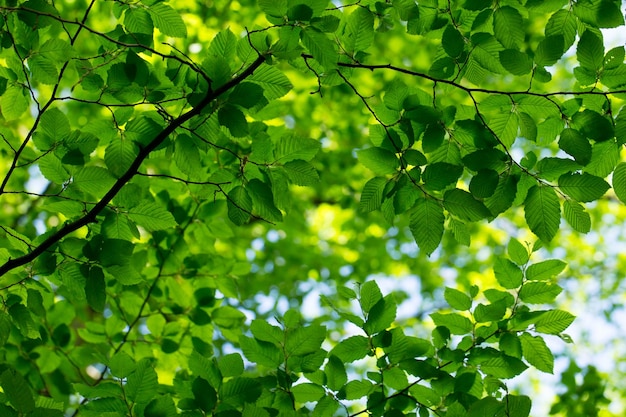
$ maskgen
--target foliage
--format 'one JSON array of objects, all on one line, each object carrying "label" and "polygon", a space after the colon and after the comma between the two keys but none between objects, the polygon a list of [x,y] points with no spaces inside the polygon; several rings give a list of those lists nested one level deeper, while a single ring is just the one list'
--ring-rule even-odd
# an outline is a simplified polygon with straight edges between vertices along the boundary
[{"label": "foliage", "polygon": [[[598,231],[605,221],[591,210],[596,204],[626,202],[626,163],[619,158],[626,136],[624,47],[606,49],[602,29],[624,26],[619,2],[608,0],[550,1],[414,0],[374,1],[282,0],[250,2],[84,1],[9,0],[1,7],[0,91],[3,212],[0,237],[0,414],[10,416],[358,416],[530,416],[530,393],[517,392],[511,381],[530,368],[549,374],[555,372],[555,341],[572,342],[566,332],[575,316],[557,305],[567,264],[550,250],[571,250],[566,233]],[[596,369],[589,367],[579,388],[574,364],[562,375],[568,399],[552,407],[551,413],[592,415],[607,401]],[[387,291],[375,275],[408,275],[419,275],[420,295],[401,289]],[[403,300],[423,299],[424,307],[403,317]],[[310,293],[322,300],[318,314],[310,314]],[[444,278],[445,269],[458,271],[454,280]],[[504,243],[499,228],[513,232]],[[492,250],[480,263],[480,248]]]}]

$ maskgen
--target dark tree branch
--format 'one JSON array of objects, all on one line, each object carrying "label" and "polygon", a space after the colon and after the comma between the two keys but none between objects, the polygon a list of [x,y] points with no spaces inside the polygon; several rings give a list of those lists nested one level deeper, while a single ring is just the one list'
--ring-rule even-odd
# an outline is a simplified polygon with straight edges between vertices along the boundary
[{"label": "dark tree branch", "polygon": [[260,54],[255,61],[242,72],[223,85],[213,91],[208,93],[205,97],[197,106],[173,120],[153,140],[140,150],[137,156],[129,168],[115,183],[96,205],[84,216],[77,220],[66,224],[30,252],[17,258],[9,260],[0,266],[0,277],[14,269],[33,261],[40,255],[69,234],[95,221],[98,215],[112,200],[118,193],[137,173],[144,160],[171,134],[189,120],[198,115],[214,100],[253,74],[253,72],[265,62],[266,57]]}]

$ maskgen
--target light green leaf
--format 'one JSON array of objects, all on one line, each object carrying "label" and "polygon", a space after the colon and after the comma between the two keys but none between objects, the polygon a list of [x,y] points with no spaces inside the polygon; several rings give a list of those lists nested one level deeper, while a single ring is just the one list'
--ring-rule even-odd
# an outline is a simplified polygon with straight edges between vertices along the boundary
[{"label": "light green leaf", "polygon": [[372,171],[377,175],[381,176],[395,173],[399,166],[399,161],[395,154],[382,148],[374,147],[363,149],[357,151],[357,157],[360,163]]},{"label": "light green leaf", "polygon": [[338,56],[337,49],[337,45],[324,33],[311,26],[304,28],[301,34],[301,39],[304,46],[306,47],[313,57],[316,60],[328,71],[329,71],[337,67]]},{"label": "light green leaf", "polygon": [[126,381],[125,390],[128,399],[134,402],[141,403],[147,403],[155,396],[158,385],[157,376],[156,372],[150,363],[150,359],[146,358],[138,362],[135,371],[128,376]]},{"label": "light green leaf", "polygon": [[242,351],[248,360],[259,365],[273,369],[278,367],[284,360],[278,348],[274,344],[245,336],[239,336],[239,343]]},{"label": "light green leaf", "polygon": [[185,38],[187,35],[187,31],[185,23],[178,12],[164,2],[158,2],[149,7],[148,10],[157,29],[158,29],[165,35],[180,38]]},{"label": "light green leaf", "polygon": [[35,408],[35,403],[32,392],[27,382],[20,373],[13,369],[9,368],[4,371],[0,376],[0,381],[5,395],[13,407],[22,414],[25,414],[33,412]]},{"label": "light green leaf", "polygon": [[288,93],[293,87],[288,78],[280,70],[273,66],[267,65],[261,65],[248,79],[248,81],[252,81],[259,85],[263,88],[265,97],[270,101],[281,97]]},{"label": "light green leaf", "polygon": [[529,258],[528,248],[524,245],[518,240],[512,237],[509,241],[507,248],[507,253],[512,260],[518,265],[524,265],[528,262]]},{"label": "light green leaf", "polygon": [[20,86],[14,85],[10,85],[0,98],[0,109],[5,120],[10,121],[18,119],[28,108],[29,104],[29,100],[26,98],[24,89]]},{"label": "light green leaf", "polygon": [[548,373],[553,373],[554,358],[551,352],[547,346],[543,338],[538,336],[534,337],[527,333],[523,333],[520,337],[524,357],[528,362],[530,364],[539,370]]},{"label": "light green leaf", "polygon": [[549,310],[540,317],[535,324],[535,330],[540,333],[553,334],[558,335],[567,329],[574,320],[575,316],[563,310]]},{"label": "light green leaf", "polygon": [[620,160],[620,151],[621,145],[612,140],[609,140],[604,142],[600,142],[593,144],[592,151],[591,162],[584,167],[584,171],[601,178],[605,178],[613,171]]},{"label": "light green leaf", "polygon": [[590,30],[586,30],[581,36],[577,46],[577,58],[582,67],[589,69],[595,72],[599,70],[602,66],[604,61],[604,49],[602,41],[595,33]]},{"label": "light green leaf", "polygon": [[614,171],[612,177],[612,183],[614,191],[617,197],[626,205],[626,162],[622,162],[617,165]]},{"label": "light green leaf", "polygon": [[397,306],[392,294],[385,296],[385,297],[372,306],[367,315],[367,319],[363,327],[363,328],[367,334],[372,335],[384,330],[391,326],[396,317]]},{"label": "light green leaf", "polygon": [[252,200],[254,208],[260,217],[269,221],[274,222],[282,221],[282,213],[276,208],[271,188],[266,184],[258,179],[254,179],[250,180],[246,188]]},{"label": "light green leaf", "polygon": [[330,355],[326,364],[324,368],[324,373],[326,377],[326,383],[327,387],[334,391],[339,391],[347,381],[347,375],[345,367],[343,361],[336,357],[337,356]]},{"label": "light green leaf", "polygon": [[422,175],[422,180],[429,189],[434,190],[442,190],[451,185],[456,185],[457,180],[460,178],[463,172],[463,167],[459,165],[455,165],[445,162],[434,162],[426,166]]},{"label": "light green leaf", "polygon": [[295,398],[297,402],[301,403],[310,402],[315,402],[321,399],[325,395],[325,391],[323,387],[319,385],[311,383],[302,383],[291,387],[291,391]]},{"label": "light green leaf", "polygon": [[128,210],[128,217],[140,226],[149,231],[163,230],[176,227],[177,223],[172,214],[160,205],[152,202],[144,202]]},{"label": "light green leaf", "polygon": [[591,160],[592,154],[592,146],[588,139],[587,139],[576,130],[570,128],[566,128],[561,133],[559,141],[559,147],[564,151],[570,155],[573,156],[577,163],[584,165],[588,164]]},{"label": "light green leaf", "polygon": [[77,185],[81,190],[97,197],[104,195],[112,186],[115,182],[115,179],[107,169],[100,167],[90,166],[82,169],[76,173],[73,179],[73,183]]},{"label": "light green leaf", "polygon": [[365,212],[370,212],[379,209],[382,203],[384,191],[387,182],[386,178],[379,177],[372,178],[365,184],[361,193],[359,208]]},{"label": "light green leaf", "polygon": [[545,36],[554,36],[559,35],[563,37],[564,43],[564,49],[567,50],[571,47],[575,40],[577,31],[577,19],[570,9],[560,9],[551,16],[546,25],[545,32]]},{"label": "light green leaf", "polygon": [[555,299],[562,291],[561,287],[557,285],[541,281],[529,282],[523,285],[519,293],[520,299],[526,303],[531,304],[543,304],[552,303]]},{"label": "light green leaf", "polygon": [[505,69],[514,75],[520,76],[525,75],[531,72],[533,64],[532,58],[530,58],[527,54],[514,49],[506,49],[499,52],[499,56],[500,62]]},{"label": "light green leaf", "polygon": [[360,291],[360,296],[359,301],[362,311],[367,314],[371,309],[375,305],[383,298],[380,289],[375,281],[371,280],[366,282],[361,286]]},{"label": "light green leaf", "polygon": [[528,225],[533,232],[541,239],[547,242],[552,240],[558,230],[560,222],[560,206],[558,198],[553,188],[536,185],[529,189],[524,205],[525,217]]},{"label": "light green leaf", "polygon": [[499,257],[495,259],[494,268],[494,272],[497,282],[505,288],[510,289],[518,288],[522,284],[523,276],[522,270],[516,265],[508,259]]},{"label": "light green leaf", "polygon": [[564,48],[564,39],[562,35],[554,35],[552,36],[548,36],[540,41],[535,52],[535,63],[540,67],[544,67],[554,65],[561,57],[565,51]]},{"label": "light green leaf", "polygon": [[472,300],[468,295],[463,292],[456,289],[450,287],[446,287],[444,293],[444,297],[447,302],[452,308],[463,311],[471,309],[472,304]]},{"label": "light green leaf", "polygon": [[371,351],[370,342],[366,337],[358,335],[356,336],[352,336],[342,340],[330,351],[330,355],[334,355],[340,359],[345,363],[349,363],[363,358]]},{"label": "light green leaf", "polygon": [[309,326],[297,327],[292,329],[288,329],[286,333],[285,354],[287,357],[292,356],[301,356],[317,352],[320,348],[326,336],[326,329],[324,326],[316,325],[311,325]]},{"label": "light green leaf", "polygon": [[430,315],[436,325],[439,326],[446,327],[450,332],[452,334],[460,335],[471,334],[473,329],[473,325],[471,321],[466,317],[456,313],[451,313],[447,314],[435,312]]},{"label": "light green leaf", "polygon": [[509,112],[503,111],[494,116],[489,119],[488,124],[493,131],[505,147],[508,148],[512,146],[516,139],[519,125],[519,118],[517,114],[511,111]]},{"label": "light green leaf", "polygon": [[488,208],[480,201],[475,199],[471,194],[466,191],[458,189],[448,190],[444,195],[444,207],[452,214],[466,221],[476,221],[492,216]]},{"label": "light green leaf", "polygon": [[423,251],[428,255],[432,254],[441,241],[444,229],[444,224],[445,218],[443,210],[440,204],[433,200],[420,198],[411,212],[410,225],[410,229],[421,251]]},{"label": "light green leaf", "polygon": [[122,135],[122,136],[113,140],[105,150],[104,160],[107,167],[112,174],[117,178],[123,175],[130,167],[137,156],[137,149],[134,143],[129,140]]},{"label": "light green leaf", "polygon": [[529,265],[526,271],[526,279],[538,281],[549,280],[557,276],[564,270],[567,265],[567,263],[557,259],[550,259]]},{"label": "light green leaf", "polygon": [[571,200],[565,200],[563,203],[563,214],[565,219],[570,225],[575,230],[581,233],[588,233],[591,229],[591,219],[589,213],[585,211],[584,205]]},{"label": "light green leaf", "polygon": [[301,160],[294,160],[286,163],[283,166],[291,182],[297,185],[304,186],[312,186],[319,183],[319,175],[313,166],[308,162]]},{"label": "light green leaf", "polygon": [[603,196],[610,187],[608,183],[603,179],[584,172],[582,174],[578,173],[569,173],[561,176],[558,181],[559,187],[563,192],[579,202],[588,202],[597,200]]},{"label": "light green leaf", "polygon": [[371,11],[364,7],[359,7],[350,14],[347,20],[346,32],[343,38],[345,47],[345,49],[353,54],[357,52],[366,50],[372,43],[374,39],[374,17]]},{"label": "light green leaf", "polygon": [[320,148],[320,142],[313,139],[305,138],[300,138],[296,136],[287,135],[280,138],[277,143],[274,150],[274,155],[277,162],[284,163],[295,160],[300,160],[309,161],[315,157]]},{"label": "light green leaf", "polygon": [[523,41],[525,36],[523,20],[521,15],[517,9],[509,6],[504,6],[497,9],[496,10],[493,15],[494,19],[494,33],[499,42],[506,48],[518,48]]}]

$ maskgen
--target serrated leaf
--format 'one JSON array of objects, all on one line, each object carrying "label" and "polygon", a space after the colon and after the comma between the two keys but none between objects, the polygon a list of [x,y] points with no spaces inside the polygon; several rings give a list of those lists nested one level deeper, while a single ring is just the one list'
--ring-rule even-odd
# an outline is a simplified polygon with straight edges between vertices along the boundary
[{"label": "serrated leaf", "polygon": [[410,230],[416,241],[418,247],[428,255],[432,254],[441,241],[444,229],[444,224],[445,218],[443,210],[440,204],[433,200],[429,199],[418,199],[416,204],[411,213],[410,224]]},{"label": "serrated leaf", "polygon": [[245,224],[250,219],[252,207],[252,200],[245,188],[241,186],[235,186],[228,194],[228,200],[227,204],[228,210],[228,217],[234,224],[239,226]]},{"label": "serrated leaf", "polygon": [[326,34],[310,26],[302,30],[301,37],[302,43],[308,50],[316,61],[317,61],[328,71],[336,68],[338,59],[337,46]]},{"label": "serrated leaf", "polygon": [[364,51],[371,45],[374,39],[374,16],[367,7],[359,7],[350,14],[347,20],[346,32],[343,38],[346,50],[354,54],[359,51]]},{"label": "serrated leaf", "polygon": [[559,274],[564,270],[567,265],[567,263],[557,259],[550,259],[529,265],[526,271],[526,280],[548,280],[553,278]]},{"label": "serrated leaf", "polygon": [[367,315],[367,319],[363,327],[363,328],[367,334],[372,335],[384,330],[391,326],[396,317],[397,307],[392,294],[385,296],[385,297],[372,306]]},{"label": "serrated leaf", "polygon": [[540,281],[535,282],[529,282],[524,284],[519,292],[519,296],[522,301],[529,304],[543,304],[552,303],[558,295],[562,292],[562,288],[560,286],[546,282]]},{"label": "serrated leaf", "polygon": [[577,163],[584,165],[588,164],[591,160],[592,154],[592,146],[588,139],[587,139],[575,129],[567,128],[561,132],[559,143],[559,148],[575,158]]},{"label": "serrated leaf", "polygon": [[387,183],[386,179],[382,177],[373,177],[364,186],[361,194],[359,206],[360,210],[366,212],[370,212],[379,209],[382,203],[385,187]]},{"label": "serrated leaf", "polygon": [[577,29],[577,19],[570,9],[561,9],[554,13],[547,22],[544,35],[549,36],[562,35],[564,42],[563,49],[568,50],[575,41]]},{"label": "serrated leaf", "polygon": [[395,154],[382,148],[372,147],[371,148],[363,149],[357,151],[357,157],[360,163],[372,171],[377,175],[381,176],[395,173],[399,166],[399,161]]},{"label": "serrated leaf", "polygon": [[618,164],[613,173],[612,178],[612,183],[614,191],[619,200],[626,204],[626,163],[624,162]]},{"label": "serrated leaf", "polygon": [[284,136],[279,139],[274,150],[276,161],[284,163],[295,160],[300,160],[309,161],[315,157],[320,148],[320,142],[312,139],[306,139],[293,136]]},{"label": "serrated leaf", "polygon": [[581,204],[571,200],[567,200],[563,202],[563,214],[565,219],[570,225],[575,230],[581,233],[588,233],[591,229],[591,219],[589,213],[586,212],[584,206]]},{"label": "serrated leaf", "polygon": [[470,297],[466,294],[461,291],[454,289],[450,287],[446,287],[444,293],[444,297],[448,304],[453,308],[457,310],[464,311],[470,309],[472,305],[472,301]]},{"label": "serrated leaf", "polygon": [[281,97],[288,93],[293,87],[291,83],[284,73],[274,66],[266,65],[262,65],[246,80],[254,82],[262,87],[266,98],[271,101]]},{"label": "serrated leaf", "polygon": [[134,143],[123,136],[119,138],[115,138],[105,150],[104,160],[107,167],[112,174],[117,178],[123,175],[129,168],[137,156],[137,149]]},{"label": "serrated leaf", "polygon": [[299,403],[312,402],[316,402],[324,396],[326,392],[322,386],[312,383],[303,383],[292,386],[290,390],[291,392]]},{"label": "serrated leaf", "polygon": [[288,162],[283,165],[288,177],[292,183],[302,186],[312,186],[319,183],[319,175],[313,166],[308,162],[301,160],[294,160]]},{"label": "serrated leaf", "polygon": [[86,192],[98,197],[104,195],[112,186],[115,182],[115,179],[111,173],[105,168],[94,166],[90,166],[82,169],[75,174],[72,182],[77,185],[82,191]]},{"label": "serrated leaf", "polygon": [[494,265],[494,272],[497,282],[505,288],[510,289],[518,288],[522,284],[523,278],[523,272],[519,267],[509,260],[504,258],[496,258]]},{"label": "serrated leaf", "polygon": [[342,340],[330,351],[330,354],[335,356],[342,360],[345,363],[349,363],[364,358],[369,353],[371,349],[369,340],[363,336],[358,335],[356,336],[352,336]]},{"label": "serrated leaf", "polygon": [[543,338],[538,336],[534,337],[524,332],[520,337],[524,357],[528,362],[530,364],[539,370],[548,373],[553,373],[554,358],[551,352],[547,346]]},{"label": "serrated leaf", "polygon": [[574,320],[575,316],[563,310],[549,310],[540,317],[535,324],[535,329],[537,332],[557,335],[566,330]]},{"label": "serrated leaf", "polygon": [[593,110],[586,109],[581,112],[575,113],[572,117],[573,126],[577,129],[584,135],[589,138],[598,141],[605,141],[614,137],[614,128],[611,121],[608,118]]},{"label": "serrated leaf", "polygon": [[452,334],[460,335],[471,334],[473,327],[472,322],[468,318],[456,313],[451,313],[447,314],[441,313],[433,313],[429,315],[433,319],[434,323],[438,326],[446,327],[450,332]]},{"label": "serrated leaf", "polygon": [[258,179],[254,179],[250,180],[246,188],[252,200],[254,208],[260,217],[269,221],[274,222],[282,221],[282,213],[276,208],[271,188],[266,184]]},{"label": "serrated leaf", "polygon": [[104,274],[101,268],[94,266],[89,269],[89,275],[86,280],[85,287],[85,293],[87,302],[92,309],[97,312],[103,312],[106,304],[106,286]]},{"label": "serrated leaf", "polygon": [[125,392],[129,400],[138,403],[147,403],[155,396],[158,385],[157,376],[156,372],[150,363],[150,359],[146,358],[138,362],[135,371],[130,374],[127,378],[125,386]]},{"label": "serrated leaf", "polygon": [[523,265],[528,262],[529,258],[528,248],[521,243],[517,239],[513,238],[509,242],[507,248],[507,252],[510,258],[518,265]]},{"label": "serrated leaf", "polygon": [[8,368],[0,376],[0,380],[4,393],[6,397],[13,407],[22,414],[25,414],[33,412],[35,408],[35,403],[32,392],[23,376],[14,369]]},{"label": "serrated leaf", "polygon": [[21,86],[13,85],[6,89],[0,98],[0,109],[5,120],[10,121],[18,119],[28,108],[29,102],[24,93],[24,90]]},{"label": "serrated leaf", "polygon": [[382,294],[376,282],[372,280],[373,281],[368,281],[363,284],[360,289],[360,296],[359,301],[361,308],[364,313],[368,313],[372,307],[382,299]]},{"label": "serrated leaf", "polygon": [[505,69],[514,75],[520,76],[528,74],[532,71],[533,61],[527,54],[514,49],[506,49],[499,52],[499,56],[500,62]]},{"label": "serrated leaf", "polygon": [[452,25],[447,25],[443,33],[441,42],[444,50],[451,58],[458,58],[462,53],[465,47],[465,42],[464,38],[460,32]]},{"label": "serrated leaf", "polygon": [[581,36],[577,46],[577,58],[582,67],[592,70],[594,72],[598,71],[602,66],[604,61],[604,49],[602,41],[595,33],[590,30],[586,30]]},{"label": "serrated leaf", "polygon": [[603,179],[584,172],[582,173],[569,173],[561,176],[558,181],[559,187],[563,192],[579,202],[589,202],[597,200],[603,196],[610,187],[608,183]]},{"label": "serrated leaf", "polygon": [[517,48],[523,42],[525,37],[523,20],[521,15],[517,9],[509,6],[504,6],[499,8],[493,13],[494,23],[494,33],[499,42],[506,48]]},{"label": "serrated leaf", "polygon": [[287,356],[300,356],[317,352],[320,348],[326,336],[326,329],[324,326],[314,325],[299,327],[286,331],[285,354]]},{"label": "serrated leaf", "polygon": [[458,189],[448,190],[444,195],[444,207],[452,214],[466,221],[477,221],[491,216],[491,212],[487,208],[481,201],[475,199],[471,194],[466,191]]},{"label": "serrated leaf", "polygon": [[540,41],[535,52],[535,63],[540,67],[544,67],[554,65],[561,57],[565,51],[564,48],[564,39],[562,35],[554,35],[552,36],[548,36]]},{"label": "serrated leaf", "polygon": [[524,208],[526,221],[531,230],[541,239],[547,242],[551,241],[558,230],[560,222],[560,204],[555,190],[550,187],[536,185],[529,189],[527,196],[524,203]]},{"label": "serrated leaf", "polygon": [[520,359],[506,355],[502,355],[490,359],[480,364],[480,369],[487,374],[497,378],[509,379],[521,374],[528,368]]},{"label": "serrated leaf", "polygon": [[463,166],[455,165],[445,162],[434,162],[426,166],[422,175],[422,180],[429,189],[436,190],[442,190],[451,185],[456,183],[463,173]]},{"label": "serrated leaf", "polygon": [[511,111],[507,112],[503,111],[494,116],[489,119],[488,124],[493,131],[505,147],[508,148],[512,146],[516,139],[519,125],[519,118],[517,114]]},{"label": "serrated leaf", "polygon": [[259,365],[267,367],[272,369],[278,367],[284,360],[278,348],[273,344],[268,342],[245,336],[239,336],[239,344],[242,351],[248,360]]},{"label": "serrated leaf", "polygon": [[128,217],[138,225],[149,231],[165,230],[166,229],[176,227],[177,223],[172,214],[160,205],[152,202],[144,202],[128,210]]},{"label": "serrated leaf", "polygon": [[153,4],[148,10],[155,25],[164,35],[180,38],[185,38],[187,35],[187,31],[186,26],[180,14],[171,7],[163,2]]}]

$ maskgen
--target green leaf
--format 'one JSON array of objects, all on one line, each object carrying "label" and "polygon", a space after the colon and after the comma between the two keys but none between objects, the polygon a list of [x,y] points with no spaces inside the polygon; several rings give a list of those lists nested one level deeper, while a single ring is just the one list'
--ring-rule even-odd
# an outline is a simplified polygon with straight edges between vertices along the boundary
[{"label": "green leaf", "polygon": [[35,408],[35,403],[32,392],[23,376],[15,370],[8,368],[0,376],[0,382],[3,388],[4,394],[10,403],[20,414],[24,414],[33,412]]},{"label": "green leaf", "polygon": [[226,329],[235,329],[241,327],[246,317],[242,312],[235,308],[227,305],[219,307],[211,312],[211,316],[215,324],[221,328]]},{"label": "green leaf", "polygon": [[360,210],[366,212],[370,212],[380,208],[383,200],[384,192],[387,182],[386,178],[380,177],[373,177],[364,186],[361,194],[359,206]]},{"label": "green leaf", "polygon": [[505,69],[514,75],[520,76],[528,74],[532,71],[533,61],[527,54],[514,49],[506,49],[499,52],[499,56],[500,62]]},{"label": "green leaf", "polygon": [[248,123],[242,111],[238,108],[232,105],[225,105],[218,110],[218,119],[221,125],[225,126],[234,137],[243,137],[247,136],[249,131],[248,127]]},{"label": "green leaf", "polygon": [[149,231],[165,230],[176,227],[177,223],[172,214],[160,205],[152,202],[144,202],[128,210],[128,217],[138,225]]},{"label": "green leaf", "polygon": [[308,50],[316,61],[317,61],[328,71],[329,71],[337,67],[338,55],[337,50],[337,46],[326,34],[311,26],[302,29],[301,38],[303,44]]},{"label": "green leaf", "polygon": [[555,35],[551,36],[547,36],[540,41],[535,52],[535,63],[540,67],[544,67],[554,65],[561,57],[565,51],[564,38],[562,35]]},{"label": "green leaf", "polygon": [[490,169],[483,169],[478,171],[470,181],[469,190],[474,197],[481,199],[491,197],[495,192],[499,183],[499,176],[498,172]]},{"label": "green leaf", "polygon": [[368,281],[363,284],[360,289],[360,296],[359,301],[362,311],[367,314],[378,302],[382,300],[382,294],[376,282],[372,280],[373,281]]},{"label": "green leaf", "polygon": [[528,282],[523,285],[519,293],[520,299],[526,303],[531,304],[541,304],[552,303],[561,292],[562,288],[557,285],[541,281],[536,282]]},{"label": "green leaf", "polygon": [[594,72],[598,71],[603,66],[604,58],[604,49],[602,41],[592,30],[586,30],[581,36],[577,46],[577,58],[582,67],[592,70]]},{"label": "green leaf", "polygon": [[570,225],[575,230],[581,233],[588,233],[591,229],[591,219],[589,213],[586,212],[583,205],[571,200],[565,200],[563,203],[563,214],[565,219]]},{"label": "green leaf", "polygon": [[217,363],[223,377],[234,377],[238,376],[242,374],[244,370],[244,364],[241,355],[238,353],[230,353],[232,354],[227,354],[218,358]]},{"label": "green leaf", "polygon": [[547,346],[543,338],[538,336],[534,337],[524,332],[520,337],[524,357],[528,362],[530,364],[539,370],[548,373],[553,373],[554,358],[551,352]]},{"label": "green leaf", "polygon": [[105,150],[104,160],[107,167],[114,177],[118,178],[124,174],[130,167],[137,156],[137,149],[134,143],[122,136],[119,138],[115,138]]},{"label": "green leaf", "polygon": [[560,9],[551,16],[546,25],[545,32],[546,36],[562,35],[564,42],[564,49],[567,50],[572,46],[575,40],[577,31],[577,19],[570,9]]},{"label": "green leaf", "polygon": [[559,187],[563,192],[579,202],[588,202],[597,200],[603,196],[610,187],[608,183],[603,179],[584,172],[585,173],[569,173],[561,176],[558,181]]},{"label": "green leaf", "polygon": [[507,248],[507,252],[510,258],[518,265],[524,265],[528,262],[529,258],[528,248],[521,243],[517,239],[513,238],[509,240]]},{"label": "green leaf", "polygon": [[494,19],[494,33],[499,42],[506,48],[517,48],[524,40],[525,34],[523,20],[521,15],[517,9],[509,6],[504,6],[495,10],[493,15]]},{"label": "green leaf", "polygon": [[367,319],[363,327],[366,333],[370,335],[377,333],[386,329],[391,326],[396,317],[397,307],[392,295],[390,294],[381,299],[372,306],[367,315]]},{"label": "green leaf", "polygon": [[463,166],[455,165],[445,162],[434,162],[426,166],[422,175],[422,179],[428,188],[434,190],[442,190],[451,185],[456,185],[456,183],[463,173]]},{"label": "green leaf", "polygon": [[239,336],[239,343],[242,351],[248,360],[259,365],[273,369],[278,367],[284,360],[278,348],[273,344],[268,342],[245,336]]},{"label": "green leaf", "polygon": [[450,287],[446,287],[444,293],[444,297],[447,302],[452,308],[463,311],[470,309],[472,305],[472,301],[470,297],[466,294],[456,289]]},{"label": "green leaf", "polygon": [[104,275],[101,268],[93,266],[89,270],[89,275],[86,280],[85,291],[86,298],[88,303],[93,310],[97,312],[103,312],[106,304],[106,285]]},{"label": "green leaf", "polygon": [[541,281],[544,280],[549,280],[557,276],[564,270],[567,265],[567,263],[557,259],[550,259],[529,265],[526,271],[526,279],[529,280]]},{"label": "green leaf", "polygon": [[410,225],[411,232],[414,237],[419,248],[428,255],[432,254],[439,245],[443,236],[445,216],[442,208],[440,204],[433,200],[420,198],[411,212]]},{"label": "green leaf", "polygon": [[541,333],[558,335],[567,329],[576,317],[568,312],[561,310],[550,310],[542,314],[535,324],[535,330]]},{"label": "green leaf", "polygon": [[267,65],[262,65],[246,80],[254,82],[263,88],[265,97],[269,100],[273,100],[282,97],[290,91],[293,87],[288,78],[280,70],[273,66]]},{"label": "green leaf", "polygon": [[488,124],[498,138],[507,149],[512,146],[516,139],[519,125],[519,118],[517,114],[511,111],[502,111],[489,119]]},{"label": "green leaf", "polygon": [[519,375],[525,371],[528,368],[520,359],[503,354],[485,361],[480,364],[480,369],[487,374],[497,378],[509,379]]},{"label": "green leaf", "polygon": [[311,326],[298,327],[293,329],[289,329],[286,333],[285,354],[287,357],[292,356],[300,356],[315,353],[319,350],[326,336],[326,329],[324,326],[316,325],[309,325]]},{"label": "green leaf", "polygon": [[506,395],[503,400],[503,403],[507,405],[506,415],[509,417],[528,417],[530,416],[532,401],[528,396],[523,395],[519,396],[515,395]]},{"label": "green leaf", "polygon": [[301,403],[310,402],[314,402],[318,401],[325,395],[325,391],[323,387],[319,385],[312,383],[301,383],[290,388],[297,402]]},{"label": "green leaf", "polygon": [[560,206],[558,198],[553,188],[536,185],[529,189],[524,205],[525,217],[528,225],[533,232],[541,239],[547,242],[552,240],[558,230],[560,222]]},{"label": "green leaf", "polygon": [[266,184],[258,179],[255,178],[249,181],[246,188],[252,200],[254,208],[260,217],[269,221],[274,222],[282,221],[282,213],[276,208],[271,188]]},{"label": "green leaf", "polygon": [[470,221],[476,221],[492,216],[488,208],[481,202],[475,199],[471,194],[466,191],[458,189],[448,190],[444,195],[444,207],[452,214],[459,217],[461,220]]},{"label": "green leaf", "polygon": [[522,284],[523,278],[523,272],[519,267],[509,260],[504,258],[496,258],[494,265],[494,272],[497,282],[505,288],[510,289],[518,288]]},{"label": "green leaf", "polygon": [[330,351],[330,355],[334,355],[340,359],[345,363],[349,363],[364,358],[369,353],[371,349],[369,341],[366,337],[358,335],[356,336],[352,336],[342,340]]},{"label": "green leaf", "polygon": [[226,381],[220,388],[218,398],[224,403],[234,407],[240,407],[245,403],[252,403],[261,395],[262,387],[260,383],[254,379],[245,377],[238,377]]},{"label": "green leaf", "polygon": [[347,382],[347,375],[345,367],[343,361],[336,357],[337,356],[330,355],[326,364],[324,368],[324,372],[326,376],[326,383],[327,387],[334,391],[340,390],[343,385]]},{"label": "green leaf", "polygon": [[234,224],[239,226],[247,223],[251,216],[252,204],[252,199],[245,188],[241,186],[235,186],[228,194],[228,217]]},{"label": "green leaf", "polygon": [[360,163],[375,173],[375,175],[381,176],[395,173],[399,167],[399,161],[395,154],[382,148],[376,147],[369,148],[363,149],[357,151],[357,157]]},{"label": "green leaf", "polygon": [[473,329],[473,324],[468,318],[456,313],[451,313],[447,314],[441,313],[435,312],[437,313],[431,313],[430,316],[433,320],[436,325],[439,326],[446,327],[450,332],[452,334],[460,335],[471,334]]},{"label": "green leaf", "polygon": [[138,403],[147,403],[155,396],[158,385],[157,376],[156,372],[150,363],[150,359],[146,358],[138,362],[135,371],[130,374],[127,378],[125,388],[125,392],[129,400]]},{"label": "green leaf", "polygon": [[457,58],[461,55],[464,50],[465,46],[465,41],[463,35],[452,25],[447,25],[443,33],[441,42],[444,50],[451,58]]},{"label": "green leaf", "polygon": [[626,162],[622,162],[617,165],[614,171],[612,177],[612,183],[614,191],[619,200],[626,204]]},{"label": "green leaf", "polygon": [[270,16],[283,18],[286,14],[288,6],[287,4],[287,0],[258,0],[258,4],[262,11],[266,14]]},{"label": "green leaf", "polygon": [[171,7],[163,2],[159,2],[150,6],[148,10],[156,28],[160,30],[165,35],[180,38],[185,38],[187,35],[187,31],[185,23],[179,13]]},{"label": "green leaf", "polygon": [[586,109],[584,111],[575,113],[572,117],[573,126],[581,132],[584,136],[597,141],[605,141],[614,137],[614,129],[611,121],[594,110]]},{"label": "green leaf", "polygon": [[577,163],[584,165],[588,164],[591,160],[592,152],[592,147],[589,141],[575,129],[567,128],[561,132],[559,143],[559,148],[575,158]]},{"label": "green leaf", "polygon": [[0,98],[0,108],[2,115],[6,121],[11,121],[20,118],[24,112],[28,109],[29,104],[29,100],[26,98],[24,89],[21,86],[13,85],[6,89]]},{"label": "green leaf", "polygon": [[370,10],[364,7],[357,7],[349,16],[347,20],[346,32],[342,39],[344,40],[345,49],[349,52],[353,54],[359,51],[365,51],[372,43],[374,39],[374,16]]},{"label": "green leaf", "polygon": [[343,392],[343,397],[347,400],[356,400],[368,395],[373,391],[375,387],[370,381],[366,380],[352,380],[347,383],[342,389],[340,393],[340,399]]},{"label": "green leaf", "polygon": [[319,183],[319,175],[313,166],[308,162],[301,160],[294,160],[286,163],[283,166],[289,178],[294,184],[302,186],[312,186]]}]

